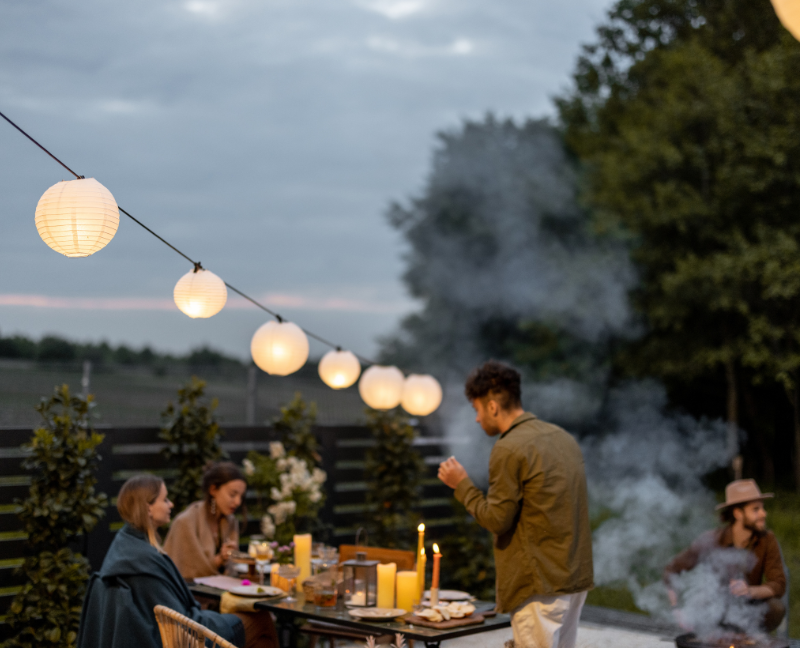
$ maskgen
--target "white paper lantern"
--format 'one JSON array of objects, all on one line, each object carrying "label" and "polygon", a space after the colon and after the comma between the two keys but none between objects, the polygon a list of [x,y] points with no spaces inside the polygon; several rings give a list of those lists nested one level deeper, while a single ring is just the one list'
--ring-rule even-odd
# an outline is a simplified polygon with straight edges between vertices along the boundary
[{"label": "white paper lantern", "polygon": [[284,376],[293,373],[301,368],[306,362],[309,352],[309,343],[305,334],[295,323],[270,321],[260,327],[254,335],[251,341],[251,355],[256,365],[269,374]]},{"label": "white paper lantern", "polygon": [[39,234],[46,244],[54,250],[68,257],[86,257],[105,247],[115,234],[119,224],[119,214],[118,207],[112,194],[101,184],[92,178],[60,181],[48,189],[39,200],[35,213],[35,223]]},{"label": "white paper lantern", "polygon": [[401,403],[402,407],[410,414],[417,416],[427,416],[438,408],[442,400],[442,390],[438,381],[430,375],[423,375],[411,374],[405,380]]},{"label": "white paper lantern", "polygon": [[778,17],[785,28],[796,38],[800,41],[800,0],[772,0],[773,6]]},{"label": "white paper lantern", "polygon": [[183,276],[176,284],[174,290],[174,300],[179,309],[191,318],[208,318],[218,313],[224,306],[227,300],[227,290],[224,281],[213,273],[202,268],[196,268]]},{"label": "white paper lantern", "polygon": [[334,389],[344,389],[354,384],[358,378],[361,372],[361,366],[356,356],[351,351],[331,350],[325,354],[319,362],[318,371],[321,378],[325,384]]},{"label": "white paper lantern", "polygon": [[392,409],[401,403],[404,381],[404,377],[401,371],[393,366],[388,366],[373,365],[364,371],[359,382],[359,393],[366,404],[373,409],[382,410]]}]

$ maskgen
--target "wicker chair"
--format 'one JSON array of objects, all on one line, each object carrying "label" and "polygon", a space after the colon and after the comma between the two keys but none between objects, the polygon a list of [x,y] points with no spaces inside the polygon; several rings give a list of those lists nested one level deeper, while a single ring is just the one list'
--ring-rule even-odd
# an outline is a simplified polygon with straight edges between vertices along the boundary
[{"label": "wicker chair", "polygon": [[158,604],[154,609],[162,640],[163,648],[203,648],[207,646],[214,648],[237,648],[231,643],[202,625],[171,609]]}]

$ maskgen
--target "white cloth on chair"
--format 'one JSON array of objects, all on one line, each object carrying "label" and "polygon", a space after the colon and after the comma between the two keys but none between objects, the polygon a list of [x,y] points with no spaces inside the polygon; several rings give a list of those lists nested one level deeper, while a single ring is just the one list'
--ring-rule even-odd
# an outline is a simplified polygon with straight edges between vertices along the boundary
[{"label": "white cloth on chair", "polygon": [[511,619],[515,648],[574,648],[576,641],[580,615],[587,596],[587,591],[573,594],[556,596],[534,596],[527,599],[511,613]]}]

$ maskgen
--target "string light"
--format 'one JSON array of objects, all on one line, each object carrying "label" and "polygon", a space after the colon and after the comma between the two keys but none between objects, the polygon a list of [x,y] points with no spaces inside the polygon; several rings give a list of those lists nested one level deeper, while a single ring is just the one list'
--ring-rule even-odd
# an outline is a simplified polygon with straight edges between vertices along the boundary
[{"label": "string light", "polygon": [[364,371],[359,382],[359,393],[366,404],[373,409],[386,410],[395,408],[401,401],[404,383],[404,377],[402,373],[397,367],[373,365]]},{"label": "string light", "polygon": [[198,263],[194,269],[185,274],[176,284],[173,293],[175,303],[180,310],[191,318],[208,318],[218,313],[225,306],[227,299],[227,290],[224,282],[214,273],[204,269]]},{"label": "string light", "polygon": [[[326,354],[320,362],[320,377],[332,388],[341,389],[351,385],[358,379],[361,363],[371,365],[361,376],[359,391],[366,404],[376,409],[393,409],[403,398],[405,381],[402,372],[395,367],[384,367],[349,351],[343,351],[335,344],[293,323],[284,321],[280,315],[209,271],[118,205],[109,191],[93,178],[87,179],[76,173],[4,114],[0,112],[1,117],[75,177],[74,181],[62,181],[46,191],[37,205],[36,222],[39,233],[49,246],[67,256],[85,257],[103,248],[117,232],[120,212],[158,239],[196,267],[180,279],[174,289],[175,302],[179,309],[191,317],[210,317],[220,311],[227,301],[226,287],[277,319],[261,326],[251,339],[251,354],[257,366],[274,375],[288,375],[303,367],[308,357],[310,337],[334,349]],[[50,205],[57,205],[56,212],[61,209],[60,219],[70,209],[63,200],[67,196],[90,193],[88,187],[95,193],[93,208],[81,212],[89,215],[82,220],[76,208],[65,226],[73,238],[54,229],[54,220],[45,218]],[[192,300],[192,296],[200,295],[205,290],[216,296]],[[410,394],[409,407],[415,408]]]},{"label": "string light", "polygon": [[772,0],[773,7],[779,19],[783,25],[796,39],[800,40],[800,3],[796,0]]},{"label": "string light", "polygon": [[318,373],[325,384],[334,389],[344,389],[354,384],[358,378],[361,372],[361,366],[355,355],[351,352],[338,349],[334,349],[326,353],[321,359],[318,366]]},{"label": "string light", "polygon": [[37,230],[43,241],[52,249],[68,257],[85,257],[95,253],[107,245],[116,233],[119,225],[119,213],[117,205],[111,192],[94,178],[79,178],[74,180],[62,181],[50,187],[41,197],[35,210],[35,222]]},{"label": "string light", "polygon": [[412,374],[405,379],[402,394],[401,405],[406,412],[415,416],[427,416],[438,408],[442,400],[442,390],[438,381],[433,376]]}]

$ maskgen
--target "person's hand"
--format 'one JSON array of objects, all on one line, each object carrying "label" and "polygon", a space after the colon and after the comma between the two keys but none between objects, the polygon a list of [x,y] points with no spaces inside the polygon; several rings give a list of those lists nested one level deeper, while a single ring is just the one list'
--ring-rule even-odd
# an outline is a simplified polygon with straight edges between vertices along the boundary
[{"label": "person's hand", "polygon": [[449,487],[455,489],[462,480],[468,476],[466,471],[462,465],[452,456],[439,465],[438,478]]},{"label": "person's hand", "polygon": [[678,597],[676,593],[673,589],[667,589],[667,593],[670,604],[673,608],[677,607],[678,603]]},{"label": "person's hand", "polygon": [[748,596],[750,592],[749,587],[745,581],[740,579],[735,580],[731,580],[729,586],[730,593],[735,596],[739,597],[744,596]]},{"label": "person's hand", "polygon": [[234,541],[226,541],[222,546],[219,553],[215,557],[215,563],[217,567],[222,566],[230,557],[233,551],[238,549],[237,543]]}]

